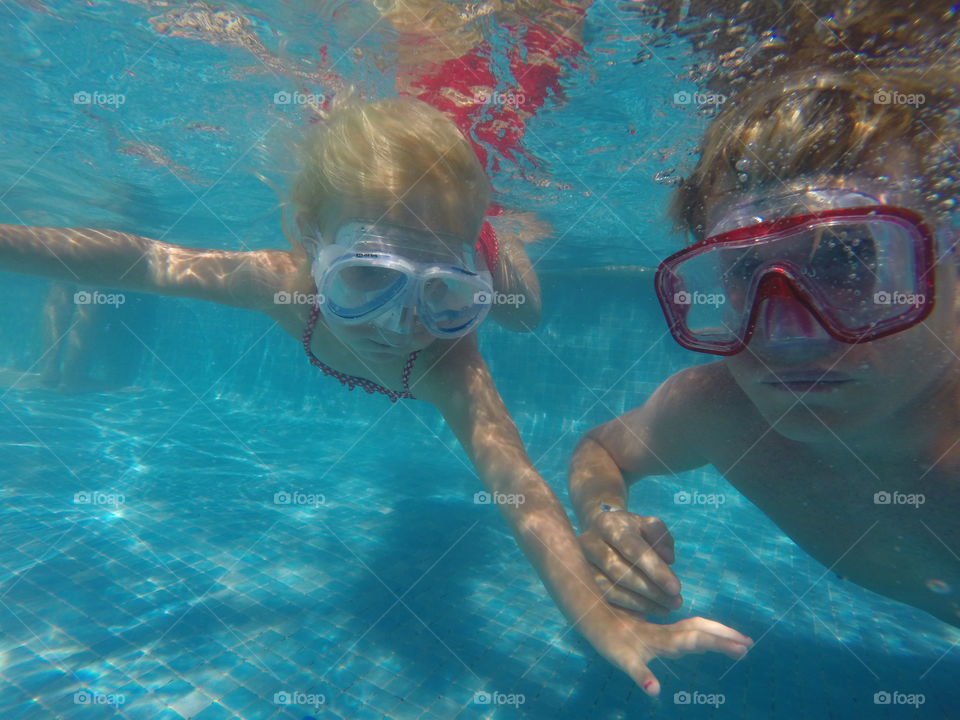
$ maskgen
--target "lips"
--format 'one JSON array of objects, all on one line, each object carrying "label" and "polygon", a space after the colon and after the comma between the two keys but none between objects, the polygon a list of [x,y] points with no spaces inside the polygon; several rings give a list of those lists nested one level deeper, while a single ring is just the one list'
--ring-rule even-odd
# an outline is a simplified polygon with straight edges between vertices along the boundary
[{"label": "lips", "polygon": [[371,340],[369,344],[371,352],[382,354],[391,354],[389,355],[399,354],[405,351],[405,347],[394,346]]},{"label": "lips", "polygon": [[826,392],[834,390],[855,381],[850,375],[841,372],[817,370],[807,370],[803,371],[792,371],[767,375],[760,383],[774,389],[798,392]]}]

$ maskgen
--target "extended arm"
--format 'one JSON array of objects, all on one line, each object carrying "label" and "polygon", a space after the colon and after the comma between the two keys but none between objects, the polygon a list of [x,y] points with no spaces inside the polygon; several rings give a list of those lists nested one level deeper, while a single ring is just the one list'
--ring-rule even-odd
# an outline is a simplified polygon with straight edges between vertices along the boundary
[{"label": "extended arm", "polygon": [[644,405],[588,432],[580,442],[571,461],[569,475],[570,497],[582,531],[580,539],[586,556],[596,568],[596,580],[612,603],[637,612],[664,615],[682,605],[680,581],[668,566],[675,562],[674,541],[662,520],[656,517],[637,515],[627,512],[628,486],[646,476],[680,473],[706,464],[698,445],[703,433],[695,431],[696,419],[710,410],[696,401],[699,370],[695,368],[674,375],[661,385]]},{"label": "extended arm", "polygon": [[631,676],[648,694],[657,695],[660,686],[646,664],[656,656],[676,657],[690,652],[721,651],[734,658],[742,657],[751,641],[746,636],[710,620],[695,617],[669,626],[653,625],[607,603],[593,579],[593,570],[586,560],[562,506],[528,459],[514,424],[494,386],[487,367],[477,351],[474,337],[467,337],[450,350],[418,387],[417,396],[436,404],[465,449],[487,490],[511,500],[524,496],[522,502],[497,504],[519,545],[562,612],[604,657]]},{"label": "extended arm", "polygon": [[106,230],[0,225],[0,270],[34,275],[86,285],[98,286],[171,296],[196,298],[228,305],[268,312],[278,290],[286,289],[296,274],[296,267],[290,252],[270,250],[247,252],[234,252],[197,249],[168,244],[132,234]]}]

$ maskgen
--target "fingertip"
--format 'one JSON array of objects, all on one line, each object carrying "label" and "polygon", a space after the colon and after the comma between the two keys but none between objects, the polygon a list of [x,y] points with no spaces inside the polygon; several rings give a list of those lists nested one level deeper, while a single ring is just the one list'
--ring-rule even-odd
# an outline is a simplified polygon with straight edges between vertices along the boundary
[{"label": "fingertip", "polygon": [[661,689],[659,683],[656,678],[651,675],[644,680],[641,684],[642,688],[647,695],[651,697],[657,697],[659,694]]},{"label": "fingertip", "polygon": [[744,658],[748,651],[748,646],[738,642],[733,642],[726,653],[731,659],[738,660]]},{"label": "fingertip", "polygon": [[682,591],[682,586],[681,582],[674,572],[668,568],[665,568],[665,571],[662,576],[659,583],[664,592],[670,595],[680,595]]}]

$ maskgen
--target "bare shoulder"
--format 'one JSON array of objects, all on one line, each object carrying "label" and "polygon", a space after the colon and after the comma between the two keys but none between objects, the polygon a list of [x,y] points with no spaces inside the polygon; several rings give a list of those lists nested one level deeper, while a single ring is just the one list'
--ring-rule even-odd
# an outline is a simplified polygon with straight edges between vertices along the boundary
[{"label": "bare shoulder", "polygon": [[756,410],[721,360],[680,370],[667,379],[657,391],[659,404],[666,404],[670,409],[669,414],[683,420],[692,434],[704,433],[704,437],[722,438],[727,436],[729,428],[740,427],[748,420],[752,423],[758,415]]},{"label": "bare shoulder", "polygon": [[[780,436],[769,433],[770,425],[738,384],[722,360],[684,370],[671,377],[675,382],[679,405],[686,420],[685,433],[692,443],[696,441],[705,460],[718,467],[724,467],[740,458],[761,439],[771,442]],[[781,448],[776,452],[784,452],[787,448]]]},{"label": "bare shoulder", "polygon": [[663,387],[668,389],[674,400],[684,406],[694,405],[703,412],[703,405],[708,402],[714,411],[724,414],[734,411],[745,410],[751,404],[722,361],[716,361],[690,367],[677,372],[664,382]]}]

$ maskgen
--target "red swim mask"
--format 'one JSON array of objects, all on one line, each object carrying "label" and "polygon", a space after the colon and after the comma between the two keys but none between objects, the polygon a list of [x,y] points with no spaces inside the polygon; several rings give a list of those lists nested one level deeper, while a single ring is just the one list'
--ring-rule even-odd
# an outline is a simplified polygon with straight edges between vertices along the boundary
[{"label": "red swim mask", "polygon": [[706,239],[670,256],[659,266],[655,279],[657,295],[674,338],[683,348],[718,355],[732,355],[744,350],[760,323],[769,323],[772,313],[760,312],[765,301],[791,296],[835,339],[847,343],[864,343],[901,331],[920,323],[933,311],[936,252],[933,233],[918,213],[905,208],[883,204],[868,196],[844,190],[822,190],[766,201],[767,207],[812,210],[784,216],[782,212],[757,212],[756,204],[743,206],[725,217]]}]

